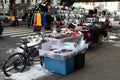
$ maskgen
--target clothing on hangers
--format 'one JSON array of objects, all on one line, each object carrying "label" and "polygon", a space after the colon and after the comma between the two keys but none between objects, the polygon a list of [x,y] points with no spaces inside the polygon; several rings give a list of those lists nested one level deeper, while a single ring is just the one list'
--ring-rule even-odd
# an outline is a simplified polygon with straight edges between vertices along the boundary
[{"label": "clothing on hangers", "polygon": [[47,26],[46,15],[47,14],[43,13],[41,14],[42,18],[42,26]]},{"label": "clothing on hangers", "polygon": [[42,20],[40,12],[37,12],[34,17],[34,26],[42,26]]}]

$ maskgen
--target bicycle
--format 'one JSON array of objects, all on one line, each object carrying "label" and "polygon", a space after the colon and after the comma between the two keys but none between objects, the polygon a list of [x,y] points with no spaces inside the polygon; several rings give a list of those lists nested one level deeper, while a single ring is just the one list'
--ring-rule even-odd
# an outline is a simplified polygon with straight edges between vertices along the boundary
[{"label": "bicycle", "polygon": [[41,48],[41,44],[46,42],[45,35],[40,33],[39,36],[39,38],[41,34],[41,38],[42,38],[40,42],[37,44],[30,46],[26,45],[30,42],[29,41],[25,41],[21,40],[19,45],[17,46],[23,50],[23,52],[18,52],[14,54],[13,54],[9,57],[8,58],[3,65],[3,71],[6,76],[10,76],[13,74],[11,73],[21,72],[26,68],[24,67],[29,66],[34,65],[32,64],[36,61],[40,61],[40,63],[43,67],[43,56],[39,56],[38,48],[39,50]]}]

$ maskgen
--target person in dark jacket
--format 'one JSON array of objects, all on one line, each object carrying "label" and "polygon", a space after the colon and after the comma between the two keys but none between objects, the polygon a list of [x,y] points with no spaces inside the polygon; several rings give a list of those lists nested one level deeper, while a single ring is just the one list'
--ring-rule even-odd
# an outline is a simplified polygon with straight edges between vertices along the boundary
[{"label": "person in dark jacket", "polygon": [[0,20],[0,38],[3,32],[2,20]]}]

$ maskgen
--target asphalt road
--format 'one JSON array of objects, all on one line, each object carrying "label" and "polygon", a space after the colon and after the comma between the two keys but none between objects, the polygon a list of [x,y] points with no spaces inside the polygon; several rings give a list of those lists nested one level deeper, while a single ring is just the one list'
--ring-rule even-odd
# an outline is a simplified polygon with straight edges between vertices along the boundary
[{"label": "asphalt road", "polygon": [[5,61],[8,56],[9,56],[11,55],[6,52],[6,51],[13,47],[15,47],[16,43],[18,42],[18,38],[13,38],[7,37],[4,37],[0,38],[0,67],[1,67],[3,62]]},{"label": "asphalt road", "polygon": [[[31,29],[26,28],[28,27],[24,25],[22,25],[14,27],[10,26],[12,27],[8,26],[7,27],[7,23],[5,27],[4,25],[4,30],[3,35],[4,36],[0,37],[0,80],[4,80],[5,78],[5,76],[2,71],[2,67],[5,60],[7,60],[7,59],[12,53],[9,52],[15,52],[11,50],[15,50],[13,49],[17,47],[16,44],[17,43],[20,41],[20,37],[22,37],[18,35],[22,34],[21,35],[23,34],[19,33],[20,32],[24,33],[23,32],[23,31],[26,32],[25,34],[31,33],[32,32]],[[13,37],[10,36],[15,35],[16,35],[16,32],[18,36]],[[28,30],[28,33],[27,31]]]},{"label": "asphalt road", "polygon": [[[18,32],[22,29],[23,30],[27,30],[28,29],[27,26],[27,22],[21,22],[20,20],[19,24],[20,22],[20,26],[10,26],[10,24],[8,23],[4,23],[3,26],[4,28],[3,35],[4,36],[0,37],[0,67],[1,67],[3,62],[5,61],[8,56],[10,56],[10,54],[6,52],[10,49],[11,48],[12,48],[16,47],[16,43],[18,43],[20,39],[20,37],[18,36],[14,37],[10,37],[10,34],[13,35],[11,34],[20,33]],[[4,35],[5,32],[7,35]],[[9,32],[10,32],[12,33],[8,33]]]}]

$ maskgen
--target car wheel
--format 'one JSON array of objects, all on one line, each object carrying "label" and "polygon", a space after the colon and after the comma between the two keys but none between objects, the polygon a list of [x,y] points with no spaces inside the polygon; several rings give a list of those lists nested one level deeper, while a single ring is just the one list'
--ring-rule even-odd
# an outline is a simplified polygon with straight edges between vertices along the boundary
[{"label": "car wheel", "polygon": [[9,21],[6,17],[4,21],[5,22],[9,22]]}]

